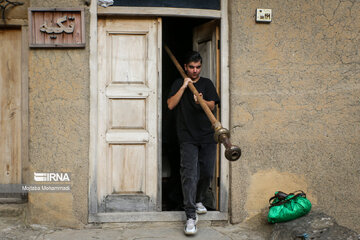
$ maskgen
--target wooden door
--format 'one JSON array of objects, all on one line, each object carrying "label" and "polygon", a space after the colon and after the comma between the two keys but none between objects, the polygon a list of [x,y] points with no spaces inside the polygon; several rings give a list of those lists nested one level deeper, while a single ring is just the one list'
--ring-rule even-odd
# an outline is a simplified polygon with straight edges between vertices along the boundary
[{"label": "wooden door", "polygon": [[97,172],[97,189],[100,211],[111,212],[154,211],[159,209],[158,196],[158,87],[159,74],[158,70],[159,60],[159,41],[160,21],[154,18],[148,19],[123,18],[117,19],[106,18],[98,20],[98,139]]},{"label": "wooden door", "polygon": [[[219,26],[218,21],[214,20],[193,28],[193,49],[199,52],[203,59],[202,64],[202,69],[201,76],[211,79],[215,86],[220,97],[220,64],[219,41]],[[220,166],[219,161],[219,155],[218,153],[217,156],[216,167],[215,171],[216,171],[214,175],[215,177],[207,194],[204,204],[209,207],[213,209],[219,209],[219,188],[218,183],[219,179],[219,170]],[[215,114],[219,120],[219,111],[217,108]],[[219,146],[217,152],[219,153]]]},{"label": "wooden door", "polygon": [[21,139],[22,122],[21,115],[21,34],[21,29],[0,29],[0,111],[0,184],[17,184],[21,183],[21,152],[22,148]]}]

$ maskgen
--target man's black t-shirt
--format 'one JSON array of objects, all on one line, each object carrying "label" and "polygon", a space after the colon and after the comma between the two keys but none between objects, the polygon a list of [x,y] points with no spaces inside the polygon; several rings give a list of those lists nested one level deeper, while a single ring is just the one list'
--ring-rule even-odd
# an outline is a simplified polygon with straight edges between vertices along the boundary
[{"label": "man's black t-shirt", "polygon": [[[195,103],[194,96],[190,89],[186,88],[180,101],[174,110],[176,111],[177,131],[178,138],[180,143],[188,142],[189,143],[216,143],[213,136],[214,132],[210,121],[203,110],[200,105]],[[220,102],[219,97],[213,84],[210,79],[201,77],[194,85],[199,93],[203,93],[203,99],[209,101],[214,101],[216,105]],[[169,94],[169,98],[176,94],[180,88],[183,84],[184,79],[176,79],[172,86]]]}]

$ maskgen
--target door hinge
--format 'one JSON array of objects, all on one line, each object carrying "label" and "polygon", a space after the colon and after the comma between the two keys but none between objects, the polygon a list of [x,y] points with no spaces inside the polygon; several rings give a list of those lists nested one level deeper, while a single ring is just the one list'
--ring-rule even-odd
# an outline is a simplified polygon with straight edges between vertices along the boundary
[{"label": "door hinge", "polygon": [[220,177],[217,177],[217,187],[220,187]]},{"label": "door hinge", "polygon": [[218,40],[217,45],[217,49],[221,50],[220,49],[220,40]]}]

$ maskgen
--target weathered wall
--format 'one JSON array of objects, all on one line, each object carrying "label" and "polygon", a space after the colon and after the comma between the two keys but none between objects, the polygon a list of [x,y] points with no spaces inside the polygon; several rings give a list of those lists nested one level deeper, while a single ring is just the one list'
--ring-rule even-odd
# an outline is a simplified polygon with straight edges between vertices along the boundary
[{"label": "weathered wall", "polygon": [[[13,2],[20,2],[24,4],[15,6],[11,4],[8,5],[5,9],[5,23],[12,20],[17,19],[26,19],[27,21],[27,14],[30,0],[23,0],[19,1],[10,1]],[[1,17],[0,15],[1,21],[0,19],[0,24],[4,23],[2,14],[2,10],[1,13]],[[4,6],[8,3],[4,2],[2,5],[3,6]]]},{"label": "weathered wall", "polygon": [[[86,38],[86,48],[68,49],[30,49],[29,56],[29,145],[30,175],[29,183],[34,183],[32,179],[32,172],[71,172],[71,193],[33,193],[29,195],[29,199],[27,219],[28,223],[36,223],[50,225],[73,227],[78,227],[87,222],[88,193],[89,115],[89,39]],[[29,7],[85,7],[86,33],[89,28],[89,20],[88,7],[84,5],[84,1],[58,0],[47,1],[39,0],[32,0]]]},{"label": "weathered wall", "polygon": [[[293,1],[275,0],[271,1],[259,0],[239,1],[229,0],[230,23],[231,119],[232,139],[241,145],[243,153],[242,158],[231,166],[231,213],[233,222],[239,222],[252,217],[268,206],[268,200],[276,190],[291,191],[301,189],[307,192],[314,205],[336,218],[339,223],[360,232],[360,215],[358,204],[360,184],[360,56],[359,52],[360,40],[360,2],[348,0],[311,1],[303,0]],[[256,8],[271,8],[273,12],[273,22],[269,24],[257,24],[254,17]]]}]

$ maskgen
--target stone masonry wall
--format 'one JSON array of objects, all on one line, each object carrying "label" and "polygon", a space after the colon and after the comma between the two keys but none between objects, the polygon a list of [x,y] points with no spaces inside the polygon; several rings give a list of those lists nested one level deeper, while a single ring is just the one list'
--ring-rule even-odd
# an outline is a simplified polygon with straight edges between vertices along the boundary
[{"label": "stone masonry wall", "polygon": [[[360,56],[359,52],[360,40],[360,1],[348,0],[293,1],[287,0],[255,0],[243,1],[229,0],[230,41],[230,64],[231,128],[232,140],[241,146],[243,154],[239,161],[231,164],[231,208],[232,222],[240,222],[255,216],[268,207],[268,199],[278,190],[290,192],[301,189],[307,193],[312,203],[326,213],[336,218],[339,223],[360,232],[360,214],[357,201],[360,197],[360,107]],[[273,12],[273,21],[269,24],[255,23],[255,8],[270,8]]]}]

